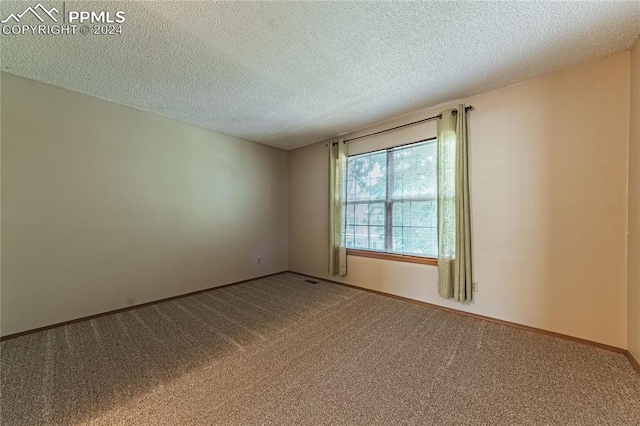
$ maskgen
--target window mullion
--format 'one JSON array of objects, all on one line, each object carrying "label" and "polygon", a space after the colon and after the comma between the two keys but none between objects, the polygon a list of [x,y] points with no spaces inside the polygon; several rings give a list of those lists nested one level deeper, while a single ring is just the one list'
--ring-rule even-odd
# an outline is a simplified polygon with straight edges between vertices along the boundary
[{"label": "window mullion", "polygon": [[385,251],[390,252],[392,248],[392,204],[391,197],[393,186],[393,157],[391,152],[387,150],[387,168],[386,172],[387,176],[386,184],[386,194],[385,205],[386,209],[385,226]]}]

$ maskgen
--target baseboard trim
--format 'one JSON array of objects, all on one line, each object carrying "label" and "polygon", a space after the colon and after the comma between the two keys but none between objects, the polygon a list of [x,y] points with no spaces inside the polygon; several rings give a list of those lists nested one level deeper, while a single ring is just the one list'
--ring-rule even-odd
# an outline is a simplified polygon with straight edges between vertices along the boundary
[{"label": "baseboard trim", "polygon": [[[600,348],[606,350],[627,355],[628,358],[633,358],[626,349],[572,336],[547,330],[521,324],[477,314],[458,310],[451,308],[383,292],[327,279],[290,270],[288,272],[299,275],[356,289],[421,305],[457,314],[487,321],[507,326],[563,339]],[[638,370],[637,363],[634,367]]]},{"label": "baseboard trim", "polygon": [[169,301],[186,297],[213,290],[236,285],[288,272],[286,271],[281,271],[278,272],[240,281],[217,286],[165,298],[108,311],[100,313],[82,317],[33,329],[7,335],[0,337],[0,341],[8,340],[34,333],[76,323],[114,314],[128,311],[134,309]]},{"label": "baseboard trim", "polygon": [[631,364],[637,372],[639,375],[640,373],[640,362],[636,359],[634,357],[631,353],[629,350],[625,351],[625,354]]},{"label": "baseboard trim", "polygon": [[289,270],[274,273],[209,288],[135,305],[78,318],[0,337],[0,341],[8,340],[34,333],[118,313],[186,297],[213,290],[236,285],[281,274],[286,272],[327,282],[409,302],[456,314],[466,316],[536,333],[543,334],[562,339],[596,347],[625,355],[635,370],[640,374],[640,364],[628,350],[613,346],[564,334],[503,320],[438,305],[366,288],[327,279],[311,275]]}]

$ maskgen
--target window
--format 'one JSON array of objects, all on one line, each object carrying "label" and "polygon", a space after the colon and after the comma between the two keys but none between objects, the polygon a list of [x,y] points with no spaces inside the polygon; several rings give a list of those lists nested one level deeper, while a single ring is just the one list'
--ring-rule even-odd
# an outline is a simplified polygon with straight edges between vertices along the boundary
[{"label": "window", "polygon": [[435,138],[427,141],[349,157],[345,188],[345,242],[347,249],[367,250],[367,251],[433,258],[437,258],[437,210],[436,147]]}]

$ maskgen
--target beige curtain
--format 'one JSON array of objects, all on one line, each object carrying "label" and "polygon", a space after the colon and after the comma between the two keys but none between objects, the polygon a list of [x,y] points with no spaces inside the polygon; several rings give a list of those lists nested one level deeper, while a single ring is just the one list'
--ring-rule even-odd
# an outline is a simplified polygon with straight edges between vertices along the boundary
[{"label": "beige curtain", "polygon": [[456,301],[463,302],[472,300],[472,267],[468,164],[467,117],[465,106],[461,104],[455,109],[444,111],[437,124],[437,142],[438,154],[437,163],[438,197],[438,287],[439,295],[446,298],[452,298]]},{"label": "beige curtain", "polygon": [[333,141],[328,144],[329,160],[329,268],[329,273],[333,275],[338,275],[343,276],[347,275],[347,266],[345,240],[345,207],[344,203],[346,196],[346,191],[343,177],[346,176],[348,153],[348,144],[341,140],[337,141]]}]

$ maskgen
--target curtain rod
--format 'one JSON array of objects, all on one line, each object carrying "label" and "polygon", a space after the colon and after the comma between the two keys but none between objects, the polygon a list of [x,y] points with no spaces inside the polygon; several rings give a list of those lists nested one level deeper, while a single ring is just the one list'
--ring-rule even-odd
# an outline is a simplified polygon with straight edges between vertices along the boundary
[{"label": "curtain rod", "polygon": [[[344,143],[351,141],[373,136],[376,135],[392,131],[414,125],[433,120],[442,118],[442,114],[427,118],[409,123],[391,128],[372,133],[344,140]],[[464,107],[466,111],[473,110],[474,108],[473,106]],[[456,114],[458,110],[454,110],[454,114]],[[332,144],[337,144],[337,141]]]}]

